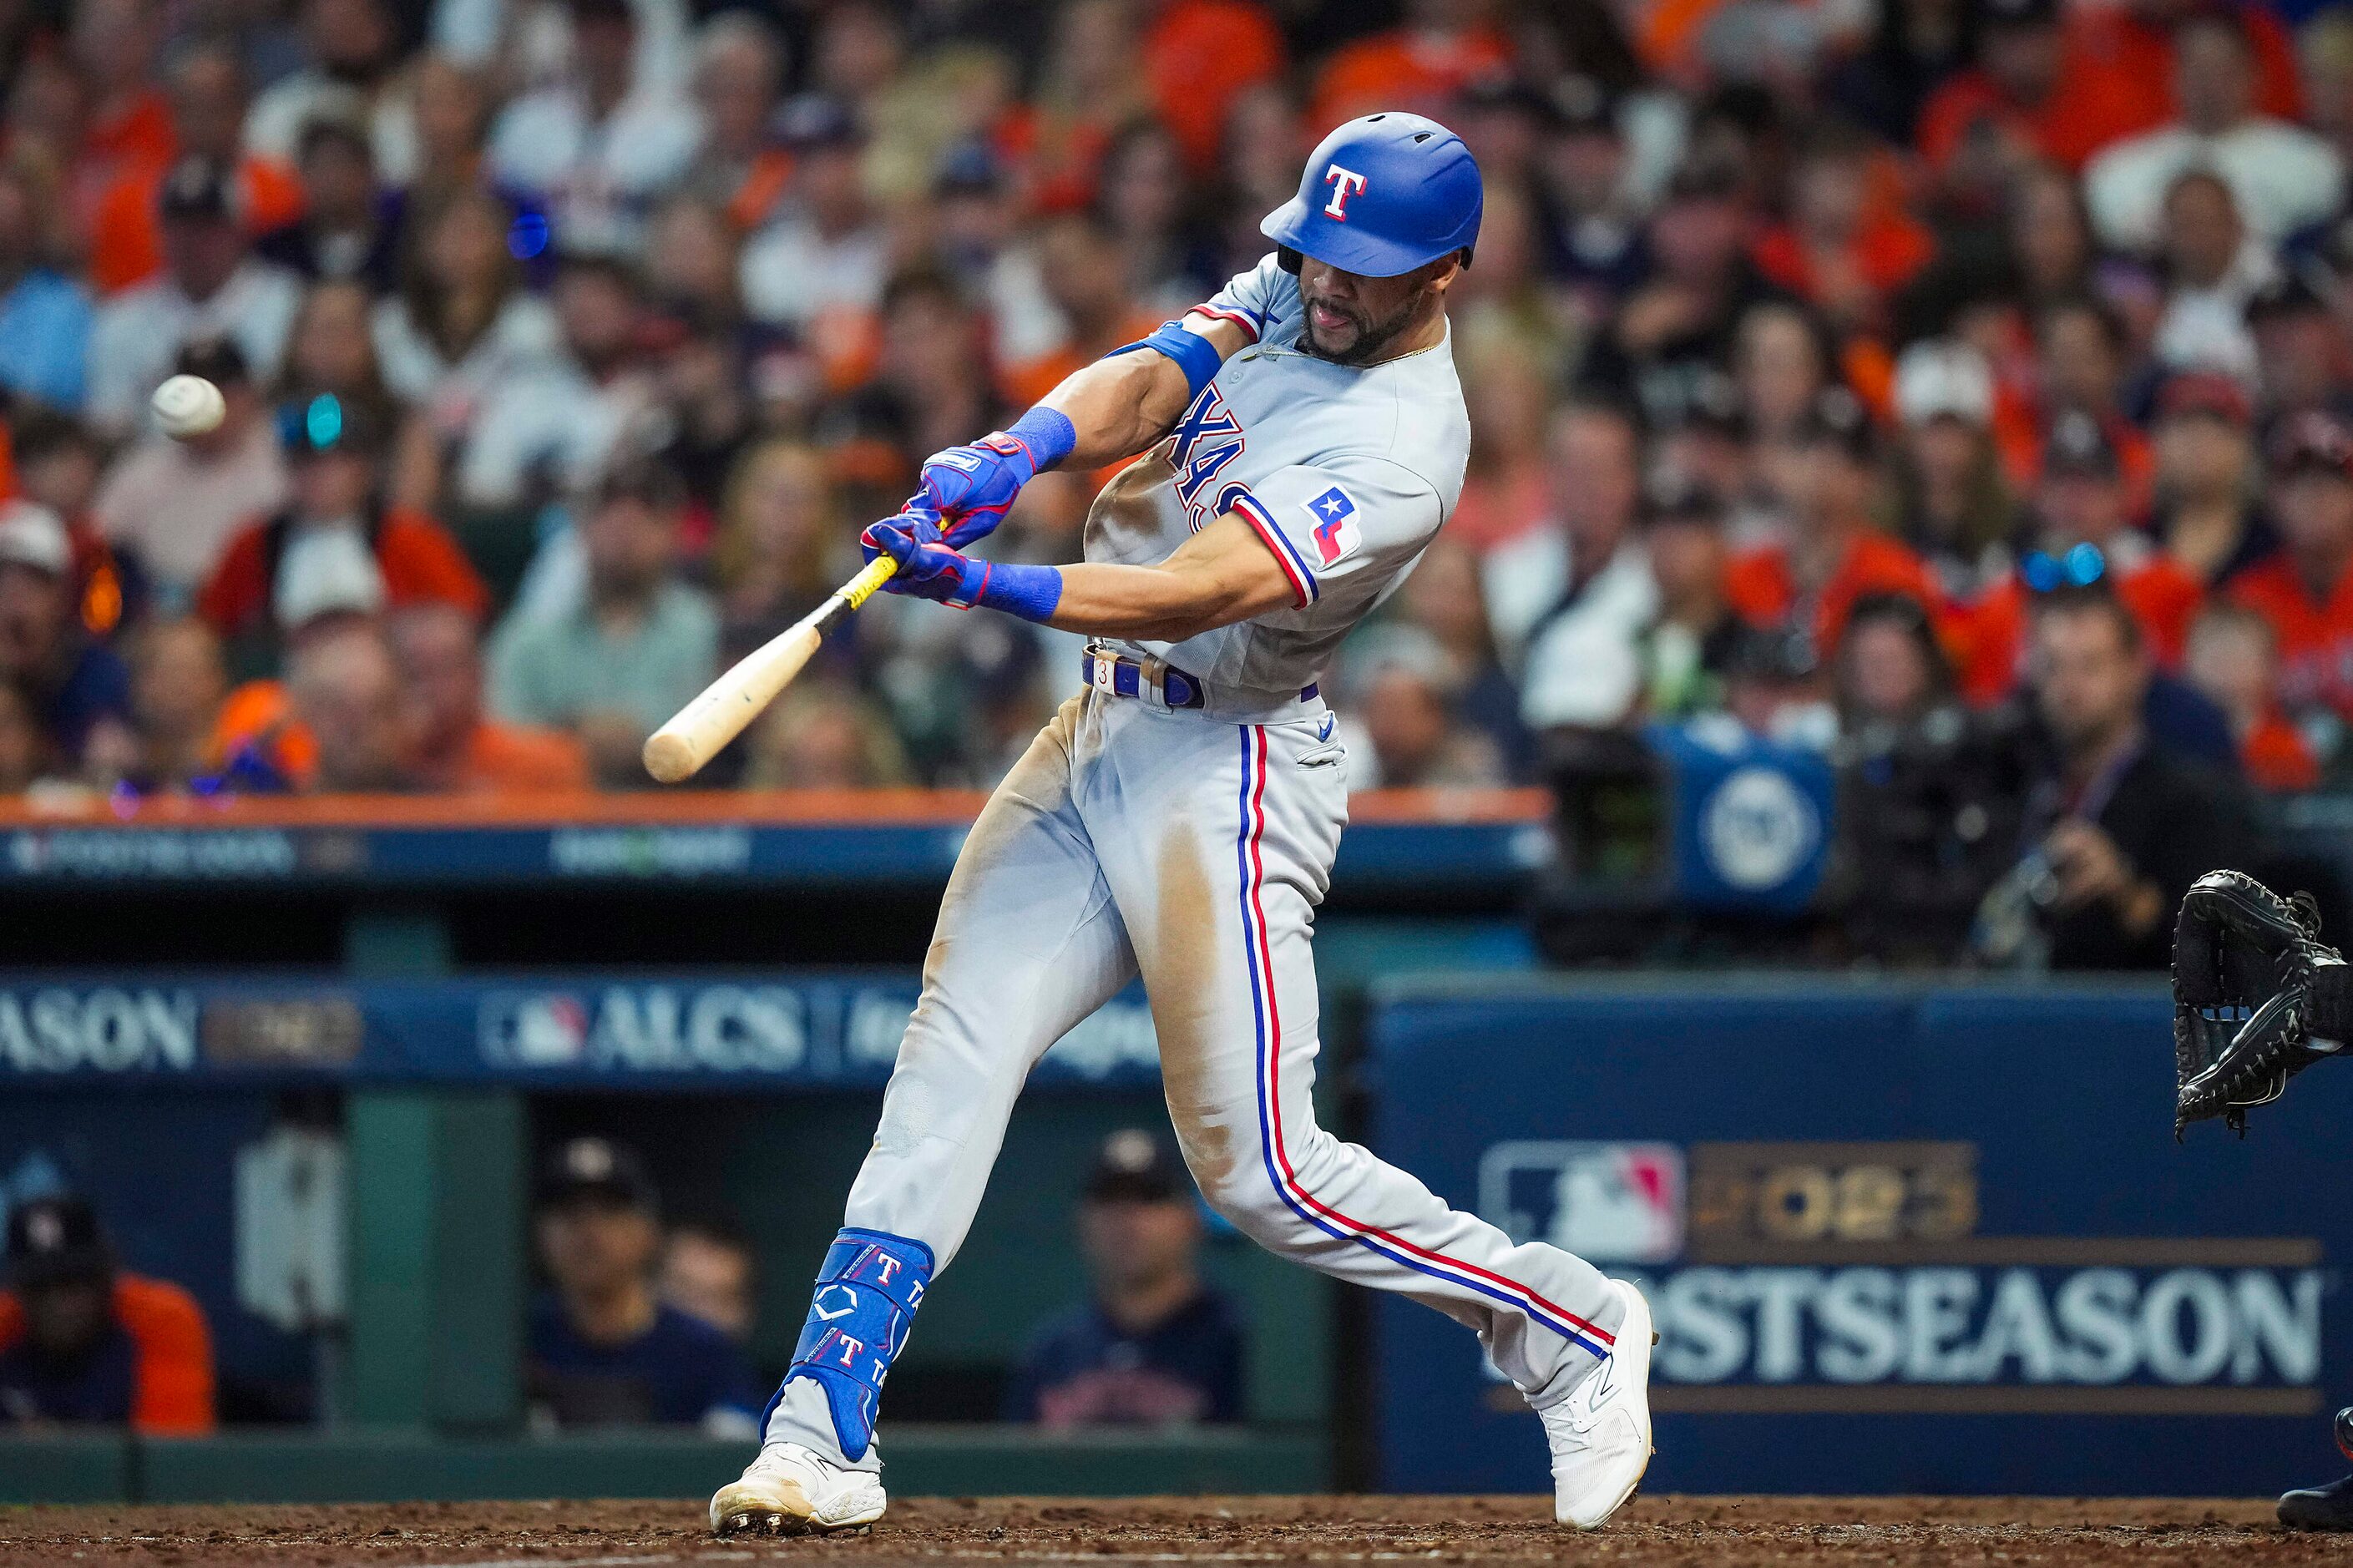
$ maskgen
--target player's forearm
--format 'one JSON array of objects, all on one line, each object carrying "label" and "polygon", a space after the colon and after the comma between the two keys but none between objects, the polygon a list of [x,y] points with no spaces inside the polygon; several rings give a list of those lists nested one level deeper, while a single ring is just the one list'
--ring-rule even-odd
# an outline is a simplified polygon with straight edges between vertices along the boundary
[{"label": "player's forearm", "polygon": [[1049,626],[1090,636],[1176,642],[1261,613],[1244,584],[1198,579],[1155,567],[1081,563],[1060,568],[1063,590]]},{"label": "player's forearm", "polygon": [[1292,589],[1265,546],[1237,519],[1228,514],[1214,521],[1165,561],[1147,566],[1084,563],[1060,567],[1060,593],[1048,625],[1085,635],[1175,642],[1292,605]]},{"label": "player's forearm", "polygon": [[1155,352],[1136,351],[1115,354],[1088,365],[1066,377],[1041,403],[1068,417],[1076,434],[1076,446],[1060,466],[1082,471],[1135,455],[1165,437],[1190,402],[1185,374],[1172,361]]},{"label": "player's forearm", "polygon": [[1068,417],[1076,433],[1076,447],[1063,461],[1064,467],[1096,467],[1140,453],[1167,434],[1226,359],[1250,341],[1232,321],[1195,312],[1067,377],[1040,405]]}]

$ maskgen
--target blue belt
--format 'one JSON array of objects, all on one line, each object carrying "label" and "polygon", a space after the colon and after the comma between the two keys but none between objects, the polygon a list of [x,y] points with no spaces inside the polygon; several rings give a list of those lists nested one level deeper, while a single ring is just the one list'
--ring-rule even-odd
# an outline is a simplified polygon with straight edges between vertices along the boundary
[{"label": "blue belt", "polygon": [[[1146,696],[1150,687],[1144,664],[1133,658],[1088,647],[1082,654],[1082,677],[1089,686],[1117,697],[1137,699]],[[1200,682],[1185,672],[1163,662],[1160,666],[1159,689],[1166,706],[1172,709],[1198,709],[1206,706],[1207,695]],[[1318,684],[1311,682],[1298,694],[1301,702],[1311,700],[1318,695]]]}]

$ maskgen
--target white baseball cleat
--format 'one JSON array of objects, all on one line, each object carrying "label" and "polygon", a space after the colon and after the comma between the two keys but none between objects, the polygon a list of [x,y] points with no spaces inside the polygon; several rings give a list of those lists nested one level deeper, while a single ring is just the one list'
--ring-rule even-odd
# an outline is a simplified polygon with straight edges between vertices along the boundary
[{"label": "white baseball cleat", "polygon": [[1583,1530],[1600,1526],[1634,1494],[1654,1450],[1647,1390],[1651,1350],[1656,1339],[1650,1310],[1638,1289],[1622,1280],[1610,1281],[1626,1307],[1612,1352],[1579,1382],[1565,1400],[1539,1413],[1550,1446],[1556,1521]]},{"label": "white baseball cleat", "polygon": [[722,1488],[712,1500],[709,1515],[712,1530],[718,1534],[749,1533],[786,1535],[828,1532],[868,1526],[881,1517],[888,1504],[884,1489],[876,1473],[845,1468],[802,1445],[782,1443],[764,1447],[738,1480]]}]

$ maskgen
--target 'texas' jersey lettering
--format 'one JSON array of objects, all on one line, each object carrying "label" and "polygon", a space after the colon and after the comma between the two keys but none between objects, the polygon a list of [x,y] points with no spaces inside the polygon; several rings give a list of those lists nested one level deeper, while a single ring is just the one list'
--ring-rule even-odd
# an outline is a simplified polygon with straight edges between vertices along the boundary
[{"label": "'texas' jersey lettering", "polygon": [[1172,432],[1169,461],[1176,473],[1176,493],[1185,508],[1191,531],[1198,531],[1209,519],[1204,497],[1217,478],[1243,451],[1246,440],[1240,422],[1227,407],[1214,382],[1203,389]]}]

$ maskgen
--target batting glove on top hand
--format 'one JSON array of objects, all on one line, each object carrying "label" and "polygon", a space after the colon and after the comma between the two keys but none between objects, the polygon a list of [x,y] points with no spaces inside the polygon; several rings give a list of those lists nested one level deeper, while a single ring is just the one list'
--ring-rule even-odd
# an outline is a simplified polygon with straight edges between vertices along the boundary
[{"label": "batting glove on top hand", "polygon": [[921,499],[942,521],[944,539],[952,548],[964,549],[996,529],[1023,487],[1039,472],[1053,466],[1072,451],[1076,435],[1070,420],[1058,411],[1041,406],[1032,409],[1008,429],[994,432],[973,443],[946,448],[927,458],[921,468]]}]

